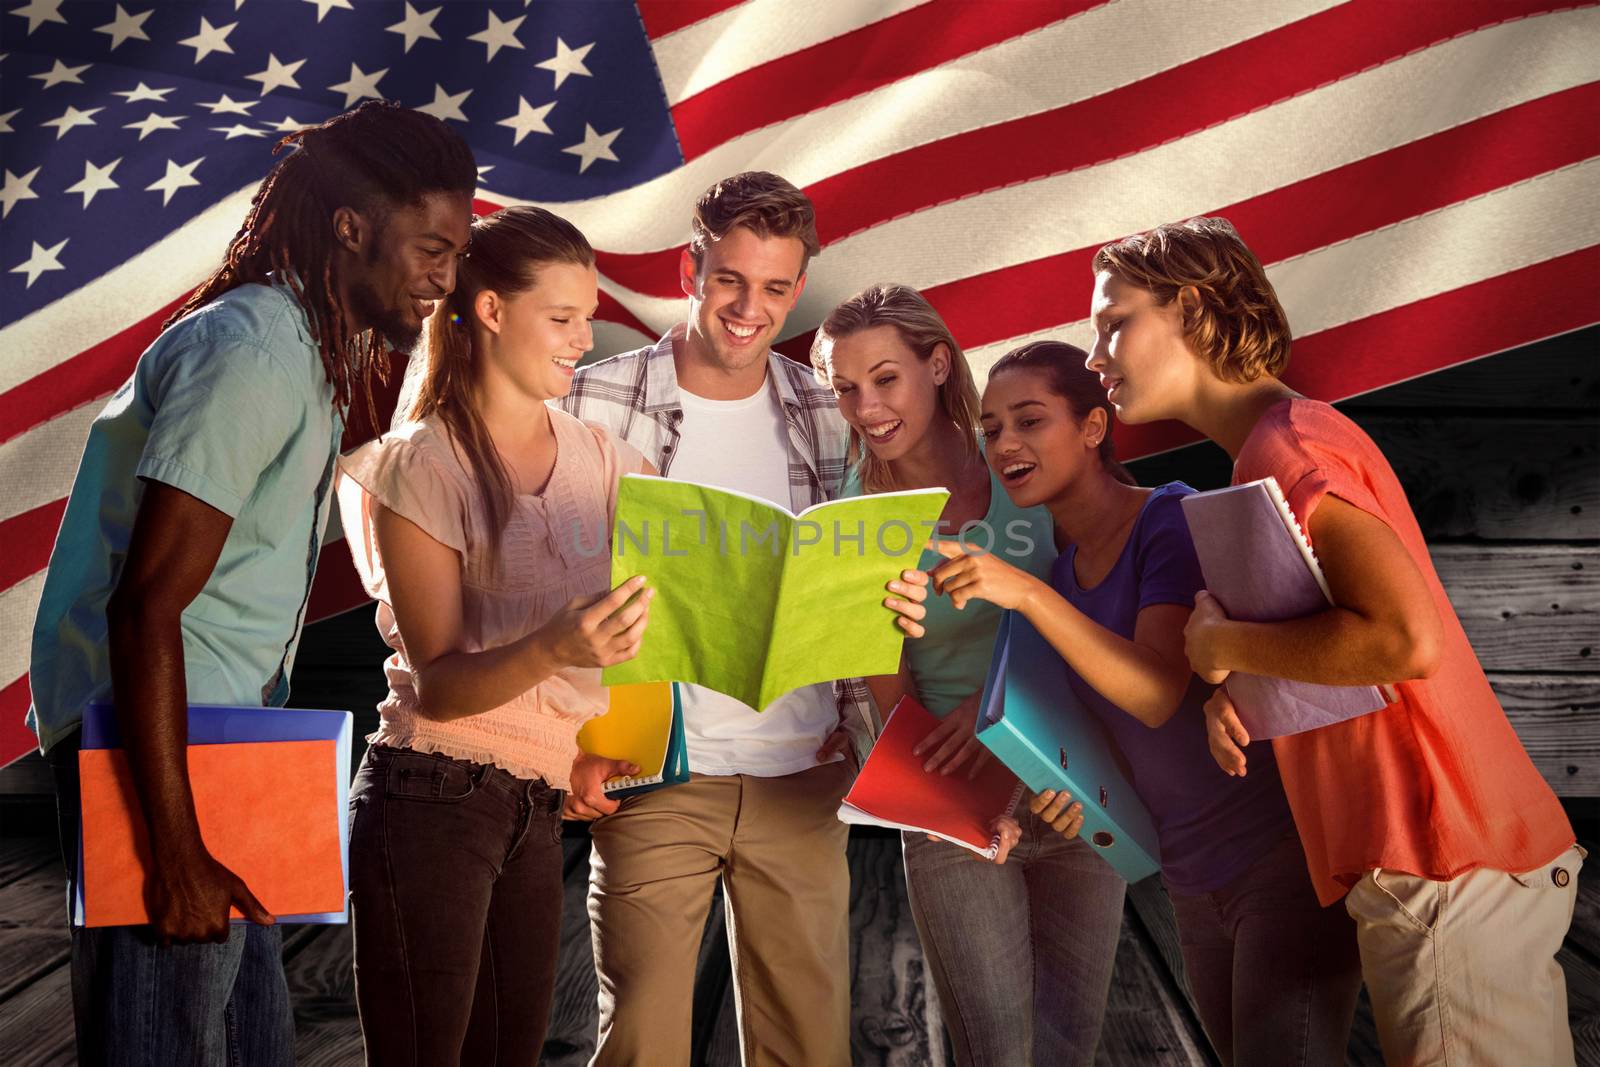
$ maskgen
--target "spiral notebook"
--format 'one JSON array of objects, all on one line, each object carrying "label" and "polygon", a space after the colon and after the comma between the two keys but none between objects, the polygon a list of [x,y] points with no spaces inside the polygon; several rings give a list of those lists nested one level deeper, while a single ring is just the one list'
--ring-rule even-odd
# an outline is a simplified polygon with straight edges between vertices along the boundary
[{"label": "spiral notebook", "polygon": [[922,770],[930,755],[913,756],[912,751],[934,728],[940,720],[909,695],[897,703],[837,814],[840,821],[932,834],[993,860],[1000,843],[989,827],[996,817],[1013,814],[1024,788],[1004,765],[992,759],[976,779],[968,779],[969,763],[946,776]]},{"label": "spiral notebook", "polygon": [[[1233,620],[1272,622],[1304,617],[1327,609],[1334,601],[1312,548],[1274,478],[1268,478],[1182,498],[1182,505],[1209,592]],[[1252,740],[1292,735],[1377,711],[1390,702],[1375,686],[1333,686],[1233,672],[1223,684]]]},{"label": "spiral notebook", "polygon": [[680,695],[676,684],[669,681],[610,686],[608,711],[584,724],[578,734],[578,746],[589,754],[630,761],[642,768],[636,776],[611,778],[602,786],[605,794],[620,798],[689,780],[689,771]]}]

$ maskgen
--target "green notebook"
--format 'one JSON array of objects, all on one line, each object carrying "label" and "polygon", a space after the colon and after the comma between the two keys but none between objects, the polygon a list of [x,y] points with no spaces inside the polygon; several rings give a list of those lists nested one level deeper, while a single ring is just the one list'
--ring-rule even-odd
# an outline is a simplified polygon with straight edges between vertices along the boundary
[{"label": "green notebook", "polygon": [[603,672],[604,685],[670,680],[705,685],[759,709],[796,687],[835,679],[897,672],[904,633],[883,603],[886,583],[917,563],[949,495],[943,488],[854,497],[816,504],[797,515],[759,498],[698,483],[631,474],[621,480],[612,539],[612,586],[641,573],[657,591],[639,656]]}]

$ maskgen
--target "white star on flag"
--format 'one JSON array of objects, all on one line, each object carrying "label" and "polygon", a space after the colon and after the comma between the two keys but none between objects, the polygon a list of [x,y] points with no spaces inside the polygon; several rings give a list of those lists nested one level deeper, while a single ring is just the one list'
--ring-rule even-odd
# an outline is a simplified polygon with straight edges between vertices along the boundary
[{"label": "white star on flag", "polygon": [[219,100],[211,102],[200,102],[198,106],[206,108],[214,115],[225,113],[237,114],[249,117],[250,109],[258,105],[261,101],[235,101],[228,94],[223,94]]},{"label": "white star on flag", "polygon": [[307,61],[303,59],[290,64],[284,64],[277,60],[275,54],[269,54],[268,66],[264,71],[245,76],[249,80],[257,80],[262,84],[261,97],[279,87],[300,88],[299,84],[295,77],[296,72]]},{"label": "white star on flag", "polygon": [[573,75],[592,76],[583,61],[593,47],[593,42],[576,49],[569,48],[562,39],[557,37],[557,53],[551,58],[536,64],[538,68],[552,70],[555,75],[555,88],[559,89],[567,77]]},{"label": "white star on flag", "polygon": [[265,129],[285,133],[295,132],[308,124],[287,116],[273,124],[268,124]]},{"label": "white star on flag", "polygon": [[38,194],[31,189],[31,182],[40,173],[41,167],[35,167],[32,171],[20,176],[15,175],[8,170],[3,171],[4,181],[0,188],[0,218],[6,217],[14,205],[21,200],[38,199]]},{"label": "white star on flag", "polygon": [[25,288],[30,288],[41,274],[48,271],[64,269],[57,257],[68,241],[64,239],[50,249],[46,249],[36,242],[32,242],[32,251],[29,259],[11,269],[10,273],[24,273],[28,276]]},{"label": "white star on flag", "polygon": [[123,159],[119,158],[101,168],[91,162],[85,161],[85,171],[83,179],[66,189],[65,193],[78,193],[83,195],[83,207],[87,208],[96,194],[100,192],[120,188],[119,184],[111,179],[111,174]]},{"label": "white star on flag", "polygon": [[144,140],[149,134],[158,130],[173,130],[178,129],[178,124],[185,116],[166,117],[153,112],[144,119],[136,123],[125,124],[124,128],[131,129],[136,129],[140,131],[139,141]]},{"label": "white star on flag", "polygon": [[554,102],[535,108],[524,98],[519,96],[519,108],[515,115],[499,120],[497,124],[508,127],[515,131],[514,145],[520,145],[525,136],[530,133],[552,134],[553,132],[544,119],[555,105]]},{"label": "white star on flag", "polygon": [[231,140],[241,136],[260,137],[267,135],[265,131],[241,124],[236,124],[229,127],[212,127],[213,132],[220,132],[226,135],[225,140]]},{"label": "white star on flag", "polygon": [[40,25],[51,22],[65,24],[67,20],[58,13],[63,0],[31,0],[28,4],[10,11],[9,14],[28,19],[27,35],[31,35]]},{"label": "white star on flag", "polygon": [[169,158],[166,173],[162,178],[146,187],[146,191],[159,191],[163,193],[163,207],[169,204],[174,194],[181,188],[201,185],[200,181],[193,177],[193,171],[205,158],[200,157],[189,163],[181,166]]},{"label": "white star on flag", "polygon": [[421,106],[415,109],[431,115],[441,120],[453,118],[464,122],[468,121],[460,106],[474,90],[470,88],[456,94],[447,94],[441,85],[436,84],[435,99],[429,104]]},{"label": "white star on flag", "polygon": [[116,9],[117,16],[115,21],[96,28],[95,32],[108,34],[112,39],[109,49],[113,51],[128,39],[151,40],[141,27],[153,13],[154,9],[148,10],[138,14],[130,14],[118,3]]},{"label": "white star on flag", "polygon": [[362,71],[357,64],[352,63],[349,79],[341,83],[328,86],[329,91],[343,93],[345,97],[342,107],[349,108],[358,100],[370,97],[382,99],[382,94],[378,89],[378,83],[388,72],[390,68],[384,68],[370,74]]},{"label": "white star on flag", "polygon": [[196,65],[213,52],[234,53],[226,38],[238,26],[237,22],[218,27],[213,27],[203,15],[198,32],[194,36],[178,41],[179,45],[193,48],[197,51],[194,61]]},{"label": "white star on flag", "polygon": [[487,52],[487,60],[491,62],[502,47],[522,50],[526,47],[516,38],[515,33],[527,16],[520,16],[503,22],[493,11],[489,11],[487,27],[478,33],[471,35],[466,39],[486,44]]},{"label": "white star on flag", "polygon": [[387,32],[402,34],[405,39],[404,52],[408,53],[417,40],[424,38],[435,40],[441,40],[437,32],[432,29],[432,23],[442,8],[437,7],[425,13],[418,12],[408,1],[405,5],[406,17],[400,22],[386,27]]},{"label": "white star on flag", "polygon": [[123,96],[126,103],[130,104],[145,101],[165,102],[165,96],[174,91],[174,87],[159,89],[153,89],[141,81],[134,90],[115,91],[112,95]]},{"label": "white star on flag", "polygon": [[61,139],[70,130],[77,126],[89,126],[96,125],[92,117],[104,108],[102,107],[81,110],[69,105],[63,115],[55,119],[46,121],[39,125],[48,127],[53,126],[57,128],[57,140]]},{"label": "white star on flag", "polygon": [[305,0],[306,3],[315,4],[318,9],[316,21],[320,24],[330,9],[337,8],[347,10],[353,10],[350,0]]},{"label": "white star on flag", "polygon": [[598,133],[586,122],[584,141],[576,145],[563,148],[563,152],[576,155],[581,158],[580,173],[584,173],[595,160],[600,159],[619,161],[610,146],[621,131],[621,127],[602,135]]},{"label": "white star on flag", "polygon": [[50,71],[28,76],[33,79],[41,81],[46,89],[65,83],[82,84],[81,74],[93,64],[86,64],[76,67],[67,67],[61,60],[56,59]]},{"label": "white star on flag", "polygon": [[20,108],[0,115],[0,133],[10,133],[14,131],[10,124],[10,120],[20,113]]}]

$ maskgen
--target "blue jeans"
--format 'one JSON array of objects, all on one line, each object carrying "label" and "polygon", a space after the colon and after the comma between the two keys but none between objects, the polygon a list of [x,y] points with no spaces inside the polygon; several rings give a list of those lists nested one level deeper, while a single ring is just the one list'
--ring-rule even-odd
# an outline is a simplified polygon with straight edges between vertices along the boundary
[{"label": "blue jeans", "polygon": [[1225,1067],[1295,1064],[1304,1067],[1338,1067],[1346,1062],[1346,1051],[1362,979],[1355,925],[1341,903],[1322,908],[1313,889],[1300,840],[1292,830],[1259,860],[1223,888],[1207,893],[1183,894],[1167,886],[1178,929],[1187,982],[1205,1030]]},{"label": "blue jeans", "polygon": [[911,833],[903,834],[907,887],[912,911],[959,1064],[1054,1067],[1094,1063],[1122,922],[1125,882],[1085,841],[1064,838],[1025,810],[1017,814],[1023,833],[1004,865],[997,866],[962,847]]},{"label": "blue jeans", "polygon": [[[79,1062],[87,1067],[150,1065],[154,1067],[275,1067],[294,1064],[294,1021],[282,963],[282,945],[279,927],[233,924],[226,943],[160,946],[145,927],[72,928],[72,988]],[[69,913],[75,892],[79,829],[78,739],[75,735],[56,744],[47,755],[56,780],[60,842],[67,874]]]}]

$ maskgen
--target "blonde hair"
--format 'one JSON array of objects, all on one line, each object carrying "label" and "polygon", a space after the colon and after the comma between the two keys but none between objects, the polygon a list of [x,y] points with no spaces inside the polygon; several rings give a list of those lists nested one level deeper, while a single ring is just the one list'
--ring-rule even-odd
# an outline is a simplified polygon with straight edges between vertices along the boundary
[{"label": "blonde hair", "polygon": [[1288,363],[1292,337],[1288,321],[1262,265],[1227,219],[1201,217],[1170,224],[1105,245],[1093,256],[1093,272],[1109,271],[1132,285],[1151,292],[1160,304],[1167,305],[1186,287],[1198,293],[1197,305],[1182,307],[1185,340],[1223,382],[1247,383],[1266,375],[1279,376]]},{"label": "blonde hair", "polygon": [[487,536],[485,551],[492,567],[498,568],[500,538],[515,502],[511,478],[479,412],[475,389],[481,356],[474,342],[475,300],[486,289],[507,297],[534,288],[540,268],[557,262],[593,267],[596,256],[584,235],[567,220],[538,207],[513,206],[473,221],[467,254],[458,269],[455,289],[437,307],[426,324],[427,368],[405,418],[414,422],[436,413],[475,479]]},{"label": "blonde hair", "polygon": [[765,171],[741,172],[718,182],[705,191],[696,203],[691,221],[692,236],[688,248],[697,270],[702,266],[707,248],[737,227],[743,226],[760,237],[794,237],[800,239],[804,250],[799,274],[804,275],[810,259],[820,251],[812,204],[805,194],[782,177]]},{"label": "blonde hair", "polygon": [[[982,459],[978,442],[980,402],[973,375],[962,351],[943,319],[918,290],[902,284],[875,284],[841,303],[829,313],[816,333],[810,352],[810,361],[820,382],[832,386],[832,348],[839,339],[879,326],[893,326],[903,343],[922,361],[927,361],[942,344],[948,351],[950,366],[946,380],[937,387],[939,408],[961,432],[970,461]],[[864,491],[871,493],[895,489],[887,463],[875,457],[855,427],[849,430],[848,461],[860,471]]]}]

